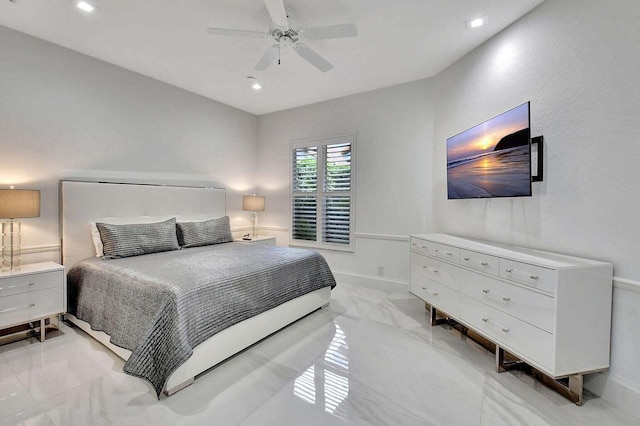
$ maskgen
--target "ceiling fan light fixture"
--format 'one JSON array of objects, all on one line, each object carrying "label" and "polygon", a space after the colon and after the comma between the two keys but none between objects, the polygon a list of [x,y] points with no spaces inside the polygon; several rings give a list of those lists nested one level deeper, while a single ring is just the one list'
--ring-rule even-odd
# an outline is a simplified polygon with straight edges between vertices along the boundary
[{"label": "ceiling fan light fixture", "polygon": [[485,15],[480,17],[468,19],[465,22],[466,28],[468,31],[471,30],[478,28],[486,24],[487,22],[487,16]]},{"label": "ceiling fan light fixture", "polygon": [[261,89],[262,89],[262,85],[260,83],[255,77],[249,76],[247,78],[252,89],[253,89],[257,91]]},{"label": "ceiling fan light fixture", "polygon": [[77,1],[76,7],[84,11],[89,13],[94,11],[95,7],[90,4],[84,1],[79,1],[78,3]]}]

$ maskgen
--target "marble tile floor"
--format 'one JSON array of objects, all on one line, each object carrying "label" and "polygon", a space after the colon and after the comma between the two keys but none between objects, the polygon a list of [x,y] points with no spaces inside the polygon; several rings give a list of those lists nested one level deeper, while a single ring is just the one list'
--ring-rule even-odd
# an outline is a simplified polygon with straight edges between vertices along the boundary
[{"label": "marble tile floor", "polygon": [[0,347],[0,423],[5,424],[46,425],[338,425],[346,424],[413,425],[638,425],[640,421],[595,396],[588,396],[585,404],[580,408],[522,373],[495,373],[493,355],[444,326],[430,327],[423,303],[408,293],[341,284],[334,291],[331,305],[306,317],[197,378],[194,384],[172,396],[157,400],[150,384],[122,373],[123,361],[78,329],[64,324],[42,344],[32,338]]}]

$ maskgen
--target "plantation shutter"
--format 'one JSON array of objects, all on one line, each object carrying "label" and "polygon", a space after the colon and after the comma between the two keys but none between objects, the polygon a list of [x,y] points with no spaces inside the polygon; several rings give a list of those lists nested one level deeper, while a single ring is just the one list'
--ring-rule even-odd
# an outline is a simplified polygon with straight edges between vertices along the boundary
[{"label": "plantation shutter", "polygon": [[293,153],[292,182],[292,189],[294,194],[292,198],[292,238],[299,240],[316,241],[317,227],[317,196],[318,156],[318,150],[316,146],[293,149]]},{"label": "plantation shutter", "polygon": [[354,136],[343,137],[292,144],[291,155],[291,223],[290,244],[301,245],[340,250],[353,251],[353,197],[352,193],[353,183],[353,154]]},{"label": "plantation shutter", "polygon": [[350,244],[351,200],[351,142],[326,145],[324,147],[325,159],[324,180],[323,233],[323,241],[338,244]]}]

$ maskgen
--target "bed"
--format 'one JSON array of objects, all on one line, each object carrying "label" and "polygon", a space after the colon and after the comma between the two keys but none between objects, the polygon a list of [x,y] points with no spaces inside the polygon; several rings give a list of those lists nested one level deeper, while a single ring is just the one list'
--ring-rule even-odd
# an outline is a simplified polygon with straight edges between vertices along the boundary
[{"label": "bed", "polygon": [[174,217],[180,222],[197,222],[226,215],[226,192],[222,188],[60,181],[62,254],[63,262],[69,271],[69,320],[125,360],[125,372],[147,379],[160,397],[162,391],[170,395],[193,383],[195,376],[313,311],[328,305],[335,281],[322,256],[310,251],[232,242],[109,260],[96,257],[91,237],[91,223],[102,222],[115,224],[161,222]]}]

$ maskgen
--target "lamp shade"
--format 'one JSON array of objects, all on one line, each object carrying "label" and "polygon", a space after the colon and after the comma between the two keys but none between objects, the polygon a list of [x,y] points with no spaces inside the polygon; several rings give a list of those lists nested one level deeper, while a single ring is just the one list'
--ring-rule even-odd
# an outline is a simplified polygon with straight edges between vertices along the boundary
[{"label": "lamp shade", "polygon": [[34,190],[0,189],[0,219],[31,218],[40,216],[40,190]]},{"label": "lamp shade", "polygon": [[259,196],[251,195],[253,196],[245,195],[243,198],[243,202],[242,209],[245,211],[251,211],[255,212],[260,211],[265,211],[265,196]]}]

